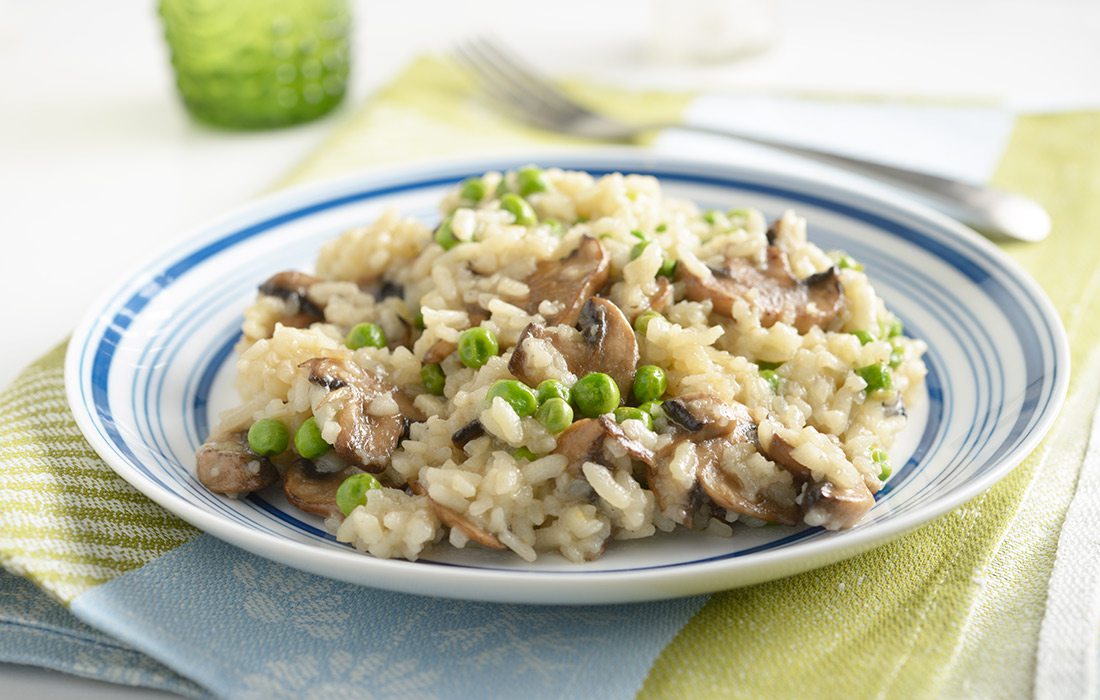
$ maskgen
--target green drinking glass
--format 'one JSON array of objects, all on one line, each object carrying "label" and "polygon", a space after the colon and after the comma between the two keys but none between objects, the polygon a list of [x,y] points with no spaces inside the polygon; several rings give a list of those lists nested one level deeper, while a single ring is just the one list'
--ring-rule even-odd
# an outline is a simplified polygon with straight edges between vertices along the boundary
[{"label": "green drinking glass", "polygon": [[349,67],[349,44],[350,14],[347,0],[160,0],[159,6],[179,92],[188,110],[199,120],[222,127],[248,129],[277,127],[305,122],[324,115],[340,103],[345,94]]}]

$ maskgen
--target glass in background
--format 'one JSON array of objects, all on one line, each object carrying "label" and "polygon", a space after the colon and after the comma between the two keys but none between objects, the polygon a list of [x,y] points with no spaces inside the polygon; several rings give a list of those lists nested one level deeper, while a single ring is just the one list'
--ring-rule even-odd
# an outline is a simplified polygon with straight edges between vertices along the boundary
[{"label": "glass in background", "polygon": [[780,31],[780,15],[777,0],[652,0],[652,45],[658,58],[681,62],[724,62],[764,51],[777,41]]},{"label": "glass in background", "polygon": [[200,121],[228,128],[252,129],[285,126],[312,120],[331,111],[344,97],[348,79],[350,14],[347,0],[160,0],[159,9],[176,76],[177,87],[187,109]]}]

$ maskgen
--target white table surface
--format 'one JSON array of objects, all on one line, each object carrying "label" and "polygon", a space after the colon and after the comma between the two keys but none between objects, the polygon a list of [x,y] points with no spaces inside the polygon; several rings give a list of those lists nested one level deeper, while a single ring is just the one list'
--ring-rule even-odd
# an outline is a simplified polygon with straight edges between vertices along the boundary
[{"label": "white table surface", "polygon": [[[1100,4],[1084,1],[905,0],[886,3],[873,0],[782,0],[782,37],[770,52],[726,65],[673,65],[653,59],[649,7],[643,0],[525,2],[492,1],[399,3],[392,0],[355,1],[354,73],[347,105],[328,119],[293,129],[247,134],[219,132],[190,123],[177,102],[152,2],[0,1],[0,239],[0,303],[8,330],[0,335],[0,385],[6,385],[24,365],[65,337],[91,302],[134,265],[186,234],[188,229],[258,193],[317,146],[334,126],[419,51],[444,48],[461,37],[487,32],[524,49],[535,63],[550,70],[589,75],[620,85],[764,91],[819,92],[982,99],[1025,109],[1100,108]],[[0,664],[0,683],[5,696],[31,698],[156,697],[164,694],[138,690],[122,693],[110,686],[41,670]]]}]

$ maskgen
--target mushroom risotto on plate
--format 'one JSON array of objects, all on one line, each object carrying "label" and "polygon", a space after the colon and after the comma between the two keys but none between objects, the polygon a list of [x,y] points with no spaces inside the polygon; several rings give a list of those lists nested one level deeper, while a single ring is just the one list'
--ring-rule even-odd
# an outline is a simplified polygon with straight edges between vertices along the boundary
[{"label": "mushroom risotto on plate", "polygon": [[892,474],[887,452],[906,423],[906,408],[923,396],[925,344],[910,337],[871,286],[861,264],[843,252],[820,250],[795,210],[769,222],[756,209],[701,210],[691,201],[665,196],[655,177],[530,168],[471,177],[444,196],[435,229],[395,211],[336,237],[294,270],[273,271],[246,312],[235,367],[241,405],[226,412],[196,456],[197,478],[212,492],[237,497],[278,484],[291,506],[322,517],[337,539],[378,557],[416,559],[433,547],[478,547],[510,552],[528,561],[553,551],[576,563],[596,559],[616,540],[637,539],[682,528],[707,536],[735,536],[744,527],[811,525],[836,530],[856,526]]}]

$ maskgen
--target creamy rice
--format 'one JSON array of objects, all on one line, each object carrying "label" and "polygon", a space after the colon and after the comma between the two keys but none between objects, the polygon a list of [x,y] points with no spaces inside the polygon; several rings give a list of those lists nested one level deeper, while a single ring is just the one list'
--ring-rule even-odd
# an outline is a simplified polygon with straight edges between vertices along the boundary
[{"label": "creamy rice", "polygon": [[[389,211],[370,225],[347,232],[323,246],[310,281],[298,295],[271,287],[246,312],[236,374],[243,405],[224,414],[217,435],[239,434],[261,418],[281,421],[292,436],[312,415],[325,441],[338,446],[352,428],[338,418],[349,401],[360,401],[361,422],[404,417],[409,425],[383,463],[363,466],[336,450],[310,467],[317,476],[374,471],[382,485],[348,513],[326,512],[338,539],[374,556],[415,559],[433,546],[502,548],[530,562],[549,550],[577,562],[595,559],[615,540],[643,538],[687,526],[705,535],[736,536],[737,528],[769,520],[835,527],[851,527],[889,476],[883,456],[905,425],[905,409],[923,393],[923,342],[905,337],[857,262],[821,250],[806,238],[806,221],[790,211],[770,225],[759,211],[701,212],[692,202],[665,197],[656,178],[547,170],[541,176],[546,189],[526,195],[538,223],[518,226],[493,191],[521,189],[516,173],[483,175],[486,194],[478,203],[463,198],[458,187],[440,203],[457,244],[444,250],[426,223]],[[591,237],[608,258],[607,278],[593,292],[612,301],[631,323],[652,306],[661,307],[642,332],[633,333],[640,365],[656,365],[667,373],[666,412],[656,410],[652,427],[641,420],[604,418],[619,430],[585,459],[570,461],[556,433],[489,392],[497,381],[513,379],[515,347],[531,323],[544,328],[567,306],[558,299],[531,300],[539,263],[565,259]],[[766,311],[779,293],[766,286],[722,300],[697,291],[723,284],[740,269],[777,270],[779,257],[790,275],[781,278],[784,307],[774,319]],[[323,383],[304,363],[317,357],[357,367],[386,390],[363,398],[338,382]],[[550,341],[534,339],[523,346],[532,370],[572,385],[579,377]],[[464,330],[476,325],[494,334],[501,350],[480,368],[467,367],[453,348]],[[377,323],[389,346],[350,349],[344,340],[354,325]],[[710,406],[736,408],[737,421],[692,430],[689,424]],[[442,395],[429,394],[420,377],[427,354],[445,374]],[[292,445],[269,460],[290,489],[288,471],[298,458]],[[868,387],[869,367],[889,376],[890,387]],[[453,438],[476,420],[481,425],[463,446]],[[859,512],[846,511],[845,493],[861,503]],[[669,413],[673,401],[689,415]],[[626,386],[622,403],[635,405]]]}]

